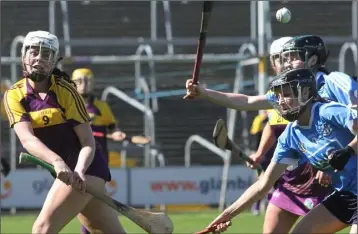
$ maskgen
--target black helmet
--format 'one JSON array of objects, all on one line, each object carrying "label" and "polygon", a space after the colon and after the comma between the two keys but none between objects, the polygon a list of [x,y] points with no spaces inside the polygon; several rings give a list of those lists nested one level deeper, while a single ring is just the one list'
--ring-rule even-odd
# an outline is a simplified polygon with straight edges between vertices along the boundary
[{"label": "black helmet", "polygon": [[[299,68],[286,71],[277,75],[273,82],[272,81],[270,90],[276,94],[277,96],[276,102],[274,106],[286,120],[291,121],[296,120],[299,116],[305,109],[308,103],[314,99],[317,95],[315,75],[310,69],[304,68]],[[287,102],[282,105],[279,104],[281,98],[287,98],[291,99],[296,102],[296,106],[290,106]],[[289,87],[289,91],[285,88],[285,87]]]},{"label": "black helmet", "polygon": [[315,54],[318,58],[317,64],[318,65],[313,68],[318,68],[325,65],[325,63],[329,54],[324,42],[321,37],[312,35],[301,35],[303,36],[299,36],[295,37],[283,45],[282,53],[289,52],[298,52],[301,61],[307,62],[310,57]]}]

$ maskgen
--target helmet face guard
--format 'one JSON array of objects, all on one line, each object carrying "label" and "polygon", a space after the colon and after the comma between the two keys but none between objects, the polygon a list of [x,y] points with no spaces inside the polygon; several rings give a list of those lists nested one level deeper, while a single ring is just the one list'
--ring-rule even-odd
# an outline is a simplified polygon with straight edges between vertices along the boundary
[{"label": "helmet face guard", "polygon": [[292,81],[284,84],[272,86],[271,91],[275,93],[276,97],[276,102],[273,103],[274,108],[279,112],[282,117],[291,122],[296,120],[309,101],[310,100],[304,100],[301,89],[299,86],[297,81]]},{"label": "helmet face guard", "polygon": [[270,60],[271,66],[273,70],[276,74],[276,75],[282,71],[282,65],[280,57],[280,54],[278,53],[274,54],[270,54]]},{"label": "helmet face guard", "polygon": [[44,31],[32,31],[27,34],[24,40],[22,51],[22,64],[24,76],[29,78],[35,82],[40,82],[49,77],[56,65],[57,56],[59,49],[59,45],[58,38],[54,35],[48,32]]},{"label": "helmet face guard", "polygon": [[271,66],[273,70],[276,74],[280,73],[282,71],[282,67],[280,61],[280,54],[282,50],[284,45],[289,41],[293,39],[292,37],[282,37],[278,39],[273,41],[270,47],[270,60]]},{"label": "helmet face guard", "polygon": [[[300,64],[300,67],[309,68],[315,71],[319,68],[324,66],[326,61],[329,54],[327,50],[323,40],[319,36],[309,35],[303,35],[294,38],[287,42],[283,47],[282,54],[281,53],[282,59],[281,58],[282,64],[285,70],[291,69],[298,68],[297,64],[292,64],[292,61],[301,61],[304,62]],[[313,55],[317,55],[317,60],[316,64],[308,66],[308,61]],[[293,57],[297,60],[292,60]],[[291,64],[288,62],[291,61]]]},{"label": "helmet face guard", "polygon": [[23,60],[23,70],[25,77],[29,78],[35,82],[40,82],[49,77],[53,70],[55,66],[55,53],[52,49],[47,47],[41,44],[38,46],[30,46],[25,49],[25,54]]},{"label": "helmet face guard", "polygon": [[274,108],[282,115],[282,117],[289,121],[295,121],[306,108],[308,103],[312,101],[316,97],[315,82],[314,74],[307,69],[295,69],[285,73],[285,74],[273,81],[270,89],[275,95],[275,99],[273,103]]},{"label": "helmet face guard", "polygon": [[280,56],[280,63],[282,68],[282,72],[285,71],[293,69],[302,68],[308,68],[308,61],[311,55],[310,54],[306,49],[300,48],[291,48],[282,51],[279,56]]}]

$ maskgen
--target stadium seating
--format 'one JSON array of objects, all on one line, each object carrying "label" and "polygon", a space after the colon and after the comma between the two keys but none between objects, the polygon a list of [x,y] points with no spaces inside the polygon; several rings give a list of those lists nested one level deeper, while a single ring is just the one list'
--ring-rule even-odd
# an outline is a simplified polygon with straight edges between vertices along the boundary
[{"label": "stadium seating", "polygon": [[[97,38],[132,37],[150,37],[150,2],[91,2],[87,5],[74,1],[69,3],[70,38],[78,38],[91,37]],[[184,147],[186,139],[193,134],[198,134],[208,139],[211,139],[211,132],[217,118],[226,118],[226,109],[198,100],[194,104],[182,101],[181,97],[167,97],[159,100],[159,112],[155,113],[157,141],[160,145],[169,165],[183,164]],[[291,24],[281,25],[273,19],[273,36],[296,35],[304,33],[326,36],[349,36],[351,32],[351,2],[326,2],[324,11],[317,13],[313,11],[320,2],[290,2],[285,5],[291,8],[294,20]],[[48,2],[6,1],[1,3],[1,50],[3,56],[9,56],[11,42],[15,36],[26,34],[29,30],[43,29],[47,30],[49,25],[48,18]],[[237,36],[248,37],[250,33],[250,13],[249,2],[217,2],[211,19],[209,37],[222,36]],[[133,96],[134,85],[134,64],[118,64],[116,65],[88,65],[95,73],[97,86],[96,91],[99,95],[105,86],[113,85]],[[171,2],[173,37],[198,37],[201,7],[200,2]],[[125,104],[110,96],[109,101],[114,110],[115,115],[121,120],[121,127],[130,134],[142,134],[142,115],[137,111],[130,108]],[[160,64],[156,63],[156,71],[159,77],[163,72],[183,71],[183,75],[164,77],[158,78],[158,90],[183,88],[186,74],[192,70],[192,63],[180,64]],[[130,55],[135,53],[137,46],[121,46],[116,48],[106,47],[74,47],[71,52],[75,55]],[[231,68],[204,74],[205,80],[208,84],[219,83],[225,83],[232,84],[235,70],[235,63],[226,63],[212,65],[205,64],[204,68],[226,65]],[[216,164],[221,162],[220,158],[212,156],[210,152],[199,146],[194,146],[194,163]],[[237,46],[209,46],[204,50],[209,53],[232,53],[238,50]],[[331,70],[337,69],[337,57],[340,45],[329,45],[331,49],[331,59],[328,65]],[[158,5],[158,37],[165,37],[164,22],[164,17],[161,5]],[[62,17],[59,4],[56,6],[56,34],[62,39]],[[195,45],[190,46],[175,46],[175,53],[195,53]],[[278,2],[271,2],[272,13],[271,20],[282,3]],[[166,46],[153,46],[154,54],[164,54]],[[2,75],[10,77],[10,67],[2,65]],[[6,123],[2,123],[2,139],[8,139]],[[66,65],[65,70],[70,73],[79,65]],[[238,119],[236,132],[237,140],[240,136],[241,126]],[[3,143],[6,154],[7,143]],[[250,120],[256,113],[250,113]],[[353,71],[352,64],[347,70]],[[254,93],[252,88],[249,92]],[[64,51],[62,46],[61,53]]]}]

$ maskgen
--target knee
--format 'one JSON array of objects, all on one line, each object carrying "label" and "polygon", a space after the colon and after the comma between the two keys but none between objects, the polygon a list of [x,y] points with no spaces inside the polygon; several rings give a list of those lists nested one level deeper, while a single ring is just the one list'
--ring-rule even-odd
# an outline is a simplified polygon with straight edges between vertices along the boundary
[{"label": "knee", "polygon": [[33,225],[32,229],[32,233],[35,234],[42,234],[49,233],[50,227],[50,221],[47,219],[40,219],[38,218]]}]

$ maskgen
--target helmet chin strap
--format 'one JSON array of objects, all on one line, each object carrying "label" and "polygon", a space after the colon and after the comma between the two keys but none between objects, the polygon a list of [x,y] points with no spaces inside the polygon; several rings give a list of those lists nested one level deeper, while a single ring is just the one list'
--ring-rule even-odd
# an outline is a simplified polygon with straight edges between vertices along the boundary
[{"label": "helmet chin strap", "polygon": [[282,114],[282,117],[287,120],[291,122],[296,121],[302,114],[306,109],[307,105],[302,105],[304,106],[300,106],[297,110],[291,110],[293,111],[288,110],[285,114]]},{"label": "helmet chin strap", "polygon": [[48,75],[38,73],[32,72],[29,76],[30,79],[35,82],[41,82],[47,78],[48,77],[50,76]]},{"label": "helmet chin strap", "polygon": [[302,114],[306,110],[307,106],[308,103],[314,99],[314,97],[312,97],[307,100],[308,101],[303,102],[299,101],[300,103],[300,105],[298,109],[293,110],[289,110],[284,114],[282,114],[282,117],[287,120],[291,122],[296,121]]},{"label": "helmet chin strap", "polygon": [[46,75],[47,74],[36,73],[38,72],[33,72],[29,73],[28,71],[24,71],[24,76],[30,79],[35,82],[41,82],[47,78],[50,77],[54,69],[57,65],[62,59],[62,57],[59,57],[55,64],[48,74]]}]

